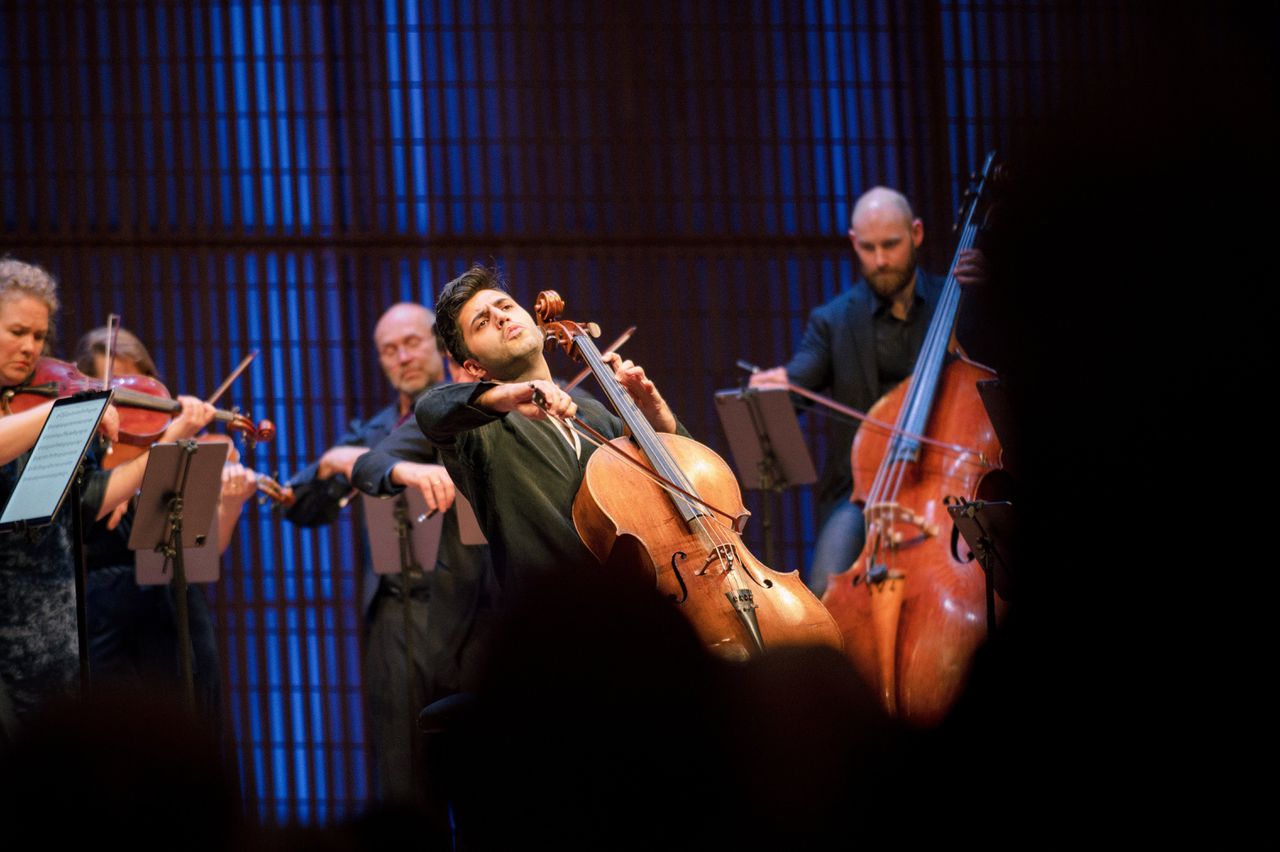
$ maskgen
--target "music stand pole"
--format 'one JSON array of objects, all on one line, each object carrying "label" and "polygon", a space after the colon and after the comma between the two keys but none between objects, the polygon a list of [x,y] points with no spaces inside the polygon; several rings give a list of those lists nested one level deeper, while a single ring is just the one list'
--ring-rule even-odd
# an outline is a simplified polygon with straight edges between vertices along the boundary
[{"label": "music stand pole", "polygon": [[[415,704],[413,686],[417,667],[413,659],[413,615],[412,595],[414,582],[423,580],[436,563],[443,520],[438,512],[429,511],[422,494],[415,489],[407,489],[392,499],[383,499],[363,494],[362,504],[375,573],[400,584],[405,642],[406,701],[411,711],[408,722],[411,733],[409,749],[410,763],[408,778],[411,790],[417,787],[413,782],[422,772],[419,762],[421,751],[416,723],[420,706]],[[388,719],[388,727],[395,727],[395,719]]]},{"label": "music stand pole", "polygon": [[182,454],[176,487],[169,499],[169,537],[163,553],[173,566],[172,590],[176,599],[180,661],[185,699],[189,708],[194,711],[196,707],[187,592],[188,584],[185,572],[184,553],[182,538],[185,488],[191,461],[198,447],[195,441],[178,441]]},{"label": "music stand pole", "polygon": [[83,519],[81,513],[82,483],[84,468],[81,463],[72,479],[70,496],[71,506],[71,532],[75,577],[76,612],[80,679],[80,691],[82,696],[90,685],[89,638],[88,634],[86,601],[87,587],[87,567],[85,561],[83,538]]},{"label": "music stand pole", "polygon": [[[1006,602],[1013,598],[1013,573],[1011,568],[1017,564],[1018,554],[1015,516],[1012,504],[1007,501],[959,500],[946,507],[959,533],[969,546],[984,575],[985,582],[988,638],[994,638],[997,592]],[[959,560],[953,545],[953,555]]]},{"label": "music stand pole", "polygon": [[765,558],[768,563],[777,565],[773,502],[780,493],[793,485],[812,483],[817,478],[788,393],[784,388],[744,388],[718,391],[715,397],[719,416],[741,478],[745,487],[764,491],[762,502]]},{"label": "music stand pole", "polygon": [[758,467],[762,497],[762,523],[766,565],[777,565],[773,532],[773,504],[777,494],[786,489],[787,485],[779,470],[778,460],[769,437],[759,405],[759,395],[747,390],[742,396],[746,401],[750,412],[752,425],[755,430],[762,452]]},{"label": "music stand pole", "polygon": [[396,503],[394,511],[400,560],[399,576],[400,580],[405,654],[405,683],[407,707],[408,712],[406,718],[409,731],[410,759],[408,783],[411,790],[415,788],[414,780],[421,757],[417,724],[417,716],[422,708],[416,706],[412,684],[414,680],[414,667],[412,633],[412,577],[423,573],[414,559],[412,541],[412,525],[410,521],[408,503],[403,493],[396,497]]}]

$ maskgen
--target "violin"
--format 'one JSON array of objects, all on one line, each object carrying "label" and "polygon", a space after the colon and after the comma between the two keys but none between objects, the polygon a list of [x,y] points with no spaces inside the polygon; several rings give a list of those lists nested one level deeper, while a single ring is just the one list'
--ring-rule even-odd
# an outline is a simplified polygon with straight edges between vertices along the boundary
[{"label": "violin", "polygon": [[[256,488],[261,495],[259,503],[269,500],[274,504],[287,509],[297,501],[292,489],[282,485],[274,477],[252,470]],[[224,434],[206,434],[199,436],[195,439],[198,443],[224,443],[228,444],[227,464],[239,463],[242,458],[238,448],[230,437]]]},{"label": "violin", "polygon": [[[117,446],[104,463],[104,467],[111,468],[139,456],[157,442],[182,407],[161,382],[149,376],[125,375],[110,378],[110,387],[116,391],[112,401],[119,411],[120,431]],[[35,370],[24,385],[4,389],[0,396],[0,406],[6,414],[26,411],[51,400],[80,393],[103,390],[103,381],[80,373],[73,364],[43,356],[37,361]],[[218,409],[214,420],[226,424],[229,431],[243,433],[250,443],[270,441],[275,435],[275,426],[267,419],[256,424],[244,413]]]},{"label": "violin", "polygon": [[[947,361],[948,346],[959,305],[959,284],[954,273],[961,253],[973,246],[979,227],[978,206],[995,173],[994,153],[988,156],[975,186],[969,188],[958,250],[911,376],[879,400],[866,415],[868,423],[858,430],[851,452],[854,486],[851,499],[863,506],[867,534],[863,550],[849,570],[832,577],[823,599],[845,635],[847,653],[862,678],[876,689],[887,712],[922,727],[940,723],[960,695],[974,654],[988,633],[986,576],[971,552],[963,555],[953,546],[947,505],[974,498],[996,499],[1009,489],[1008,476],[1000,469],[1001,447],[977,390],[977,382],[994,377],[994,372],[962,357]],[[998,617],[1004,601],[993,607]]]},{"label": "violin", "polygon": [[587,363],[631,435],[610,441],[576,418],[570,422],[585,438],[605,450],[591,455],[572,509],[574,524],[585,545],[602,563],[641,573],[689,619],[705,646],[723,657],[744,660],[777,645],[826,645],[839,649],[844,645],[835,621],[795,572],[777,572],[760,563],[747,549],[740,534],[748,515],[735,477],[725,461],[704,445],[678,435],[657,433],[606,364],[591,338],[599,333],[595,325],[558,320],[564,302],[551,290],[538,295],[534,311],[548,346],[558,344]]}]

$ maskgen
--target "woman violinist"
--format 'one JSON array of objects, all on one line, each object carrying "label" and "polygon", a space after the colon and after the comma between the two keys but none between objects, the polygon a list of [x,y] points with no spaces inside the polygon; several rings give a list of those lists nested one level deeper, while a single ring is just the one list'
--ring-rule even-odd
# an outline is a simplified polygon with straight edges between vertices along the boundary
[{"label": "woman violinist", "polygon": [[[78,663],[71,514],[64,509],[50,526],[8,536],[0,551],[0,688],[8,695],[0,703],[10,709],[8,723],[21,722],[48,699],[75,691]],[[42,403],[16,414],[9,414],[10,390],[19,393],[38,369],[58,306],[57,286],[52,276],[40,267],[10,259],[0,260],[0,386],[5,392],[6,406],[0,415],[0,498],[9,496],[53,403]],[[87,518],[104,519],[139,489],[147,461],[144,455],[109,472],[100,470],[92,459],[86,459],[86,474],[80,509]],[[188,406],[171,426],[171,438],[193,435],[213,414],[201,404]],[[117,412],[109,408],[104,420],[105,430],[113,438],[118,424]]]},{"label": "woman violinist", "polygon": [[[86,531],[87,597],[90,664],[96,683],[171,681],[179,674],[178,630],[172,586],[139,586],[135,579],[135,553],[127,548],[134,515],[134,502],[129,499]],[[220,667],[212,618],[200,586],[191,584],[187,590],[194,681],[198,703],[216,721],[220,692]],[[217,518],[220,553],[226,551],[245,502],[256,492],[255,474],[233,460],[224,465]],[[154,361],[141,341],[126,329],[117,330],[112,375],[158,378]],[[75,366],[86,375],[97,378],[104,373],[109,331],[104,327],[86,333],[76,345]],[[178,397],[184,408],[200,412],[191,422],[206,421],[213,407],[191,397]]]}]

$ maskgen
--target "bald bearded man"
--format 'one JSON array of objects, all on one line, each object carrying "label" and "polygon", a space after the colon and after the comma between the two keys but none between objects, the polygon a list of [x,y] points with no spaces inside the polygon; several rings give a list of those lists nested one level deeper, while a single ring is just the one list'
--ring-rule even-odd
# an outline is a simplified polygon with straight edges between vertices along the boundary
[{"label": "bald bearded man", "polygon": [[[799,349],[788,364],[754,374],[750,384],[757,387],[777,386],[789,382],[826,395],[847,406],[863,411],[911,374],[946,278],[919,269],[916,255],[924,239],[924,227],[901,192],[877,186],[859,197],[852,214],[849,234],[863,277],[855,286],[811,312]],[[808,577],[810,588],[821,597],[832,574],[848,570],[861,550],[865,535],[862,508],[850,502],[853,485],[850,454],[858,422],[831,421],[826,461],[818,484],[819,518],[822,523]],[[984,262],[980,252],[964,252],[955,271],[961,284],[978,283],[984,276]]]},{"label": "bald bearded man", "polygon": [[[399,575],[375,575],[363,524],[359,524],[364,560],[361,598],[365,624],[364,690],[368,709],[378,800],[406,804],[422,797],[422,773],[410,733],[413,720],[406,717],[409,706],[420,708],[428,701],[431,677],[426,660],[430,577],[411,577],[409,590],[403,589]],[[435,315],[428,309],[415,303],[400,303],[387,310],[375,325],[374,342],[383,371],[397,394],[395,401],[366,421],[356,421],[319,460],[289,480],[297,502],[286,511],[286,518],[301,526],[318,526],[336,521],[353,488],[353,468],[357,460],[411,417],[414,403],[427,389],[444,381],[444,364],[434,336]],[[443,466],[423,463],[398,470],[397,485],[419,488],[430,508],[448,509],[454,501],[453,484]],[[406,593],[410,598],[414,679],[407,683],[402,603]]]}]

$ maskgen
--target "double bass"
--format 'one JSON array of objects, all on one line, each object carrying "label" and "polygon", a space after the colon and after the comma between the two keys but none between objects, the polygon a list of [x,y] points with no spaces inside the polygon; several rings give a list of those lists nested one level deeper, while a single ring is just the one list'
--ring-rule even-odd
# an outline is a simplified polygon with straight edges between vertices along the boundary
[{"label": "double bass", "polygon": [[584,361],[595,377],[632,436],[608,440],[578,420],[574,422],[587,439],[610,444],[590,457],[571,513],[579,536],[600,562],[647,573],[659,591],[687,616],[705,647],[724,658],[745,660],[777,645],[826,645],[841,649],[843,640],[833,618],[794,572],[778,572],[764,565],[746,549],[740,534],[748,515],[731,468],[712,450],[684,436],[657,433],[612,373],[591,338],[592,326],[558,320],[564,304],[555,291],[544,291],[536,299],[535,314],[548,345],[558,344]]},{"label": "double bass", "polygon": [[[995,168],[993,151],[968,191],[957,251],[911,376],[883,397],[866,413],[868,418],[855,437],[851,457],[855,485],[851,499],[863,506],[866,529],[865,546],[850,570],[832,577],[823,599],[845,636],[846,652],[863,679],[875,689],[888,713],[924,727],[938,723],[955,703],[965,683],[973,655],[987,635],[987,581],[982,568],[962,544],[954,541],[947,505],[962,499],[994,499],[1008,482],[1000,470],[1001,447],[978,393],[977,382],[994,378],[994,372],[959,355],[948,360],[949,343],[961,296],[954,270],[960,253],[974,246]],[[892,429],[876,428],[881,423],[894,423]]]}]

